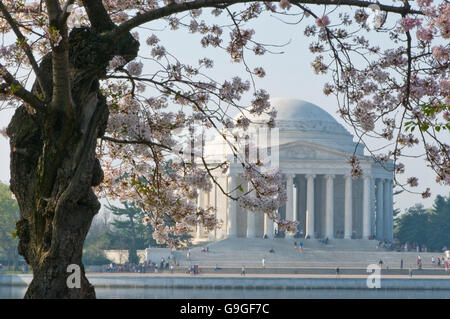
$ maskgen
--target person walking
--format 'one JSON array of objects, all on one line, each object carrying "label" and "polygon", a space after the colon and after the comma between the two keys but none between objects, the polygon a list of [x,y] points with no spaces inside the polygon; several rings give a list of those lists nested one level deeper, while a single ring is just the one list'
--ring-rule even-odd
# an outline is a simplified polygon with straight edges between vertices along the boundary
[{"label": "person walking", "polygon": [[403,259],[401,259],[400,264],[400,269],[403,269]]},{"label": "person walking", "polygon": [[304,242],[300,241],[299,246],[300,251],[304,250],[303,249],[303,243]]},{"label": "person walking", "polygon": [[241,271],[241,276],[245,276],[246,273],[245,266],[242,266]]},{"label": "person walking", "polygon": [[262,261],[262,268],[265,268],[265,259],[263,256],[261,263]]}]

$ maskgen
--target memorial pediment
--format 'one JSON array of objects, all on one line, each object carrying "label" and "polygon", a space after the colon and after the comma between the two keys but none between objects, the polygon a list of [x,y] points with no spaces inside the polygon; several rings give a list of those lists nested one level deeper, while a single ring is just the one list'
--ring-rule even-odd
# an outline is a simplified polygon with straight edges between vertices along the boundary
[{"label": "memorial pediment", "polygon": [[290,144],[281,145],[279,151],[280,159],[291,160],[347,160],[350,155],[340,151],[332,150],[328,150],[324,147],[309,144],[295,143],[288,143]]}]

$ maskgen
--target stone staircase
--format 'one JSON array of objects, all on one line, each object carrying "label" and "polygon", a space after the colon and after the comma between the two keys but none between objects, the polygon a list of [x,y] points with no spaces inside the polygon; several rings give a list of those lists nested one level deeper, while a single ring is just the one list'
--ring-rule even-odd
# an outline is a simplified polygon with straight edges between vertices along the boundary
[{"label": "stone staircase", "polygon": [[[400,259],[403,259],[403,268],[416,267],[417,255],[421,256],[424,268],[437,268],[431,264],[431,256],[437,257],[441,255],[436,253],[396,252],[375,249],[378,241],[362,240],[354,240],[334,239],[329,241],[327,246],[316,239],[303,240],[303,250],[294,249],[294,242],[300,243],[298,239],[271,239],[229,238],[221,241],[204,244],[190,249],[190,260],[187,260],[187,251],[175,251],[174,255],[181,266],[187,266],[193,264],[205,267],[213,267],[217,266],[222,268],[229,267],[261,267],[263,257],[266,267],[284,267],[333,268],[337,267],[366,269],[369,264],[378,264],[380,259],[391,268],[400,268]],[[202,247],[209,247],[209,252],[202,252]],[[269,252],[272,248],[274,253]]]}]

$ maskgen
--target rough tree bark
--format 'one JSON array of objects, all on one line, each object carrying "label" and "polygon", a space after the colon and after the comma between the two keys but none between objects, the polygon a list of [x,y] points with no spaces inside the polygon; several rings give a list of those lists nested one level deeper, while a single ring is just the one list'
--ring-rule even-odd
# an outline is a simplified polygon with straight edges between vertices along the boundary
[{"label": "rough tree bark", "polygon": [[[17,199],[20,209],[20,219],[17,224],[17,232],[19,239],[18,251],[33,269],[33,279],[24,298],[95,298],[95,290],[86,278],[82,260],[82,248],[93,218],[100,208],[100,204],[92,188],[103,181],[103,173],[99,161],[95,156],[97,140],[105,131],[109,114],[106,99],[99,90],[99,82],[105,75],[107,66],[112,56],[121,55],[129,62],[137,56],[139,44],[129,33],[118,39],[110,39],[103,37],[101,30],[93,28],[76,28],[69,35],[70,79],[75,118],[69,118],[67,114],[52,108],[47,108],[42,112],[33,112],[25,105],[17,109],[7,130],[11,148],[11,188]],[[68,288],[66,282],[69,275],[66,268],[71,264],[79,265],[81,269],[81,288]],[[50,54],[43,59],[40,67],[44,75],[45,87],[52,91],[52,58]],[[106,28],[114,28],[113,24],[105,23]],[[39,91],[39,87],[36,83],[33,89]]]}]

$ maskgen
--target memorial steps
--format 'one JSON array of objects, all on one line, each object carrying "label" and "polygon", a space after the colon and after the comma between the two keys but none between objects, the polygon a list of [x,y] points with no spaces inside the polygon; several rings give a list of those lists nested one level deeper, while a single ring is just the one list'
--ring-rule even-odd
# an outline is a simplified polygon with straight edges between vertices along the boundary
[{"label": "memorial steps", "polygon": [[[406,270],[409,267],[416,267],[417,255],[421,256],[424,268],[435,268],[431,263],[431,256],[439,257],[441,254],[429,252],[425,253],[388,251],[384,249],[376,250],[377,241],[333,239],[329,241],[327,245],[321,243],[316,239],[303,240],[303,251],[294,249],[294,242],[300,243],[298,239],[290,239],[228,238],[221,241],[205,244],[190,249],[190,260],[187,260],[186,251],[176,251],[174,254],[181,266],[193,264],[203,267],[213,267],[217,266],[221,268],[228,267],[261,267],[263,257],[266,267],[280,267],[287,268],[294,267],[323,268],[351,268],[366,269],[369,264],[377,264],[381,258],[385,267],[387,263],[390,268],[400,268],[400,259],[403,259],[403,266]],[[206,247],[210,248],[208,252],[203,252],[201,248]],[[274,249],[274,253],[269,253],[270,249]]]}]

